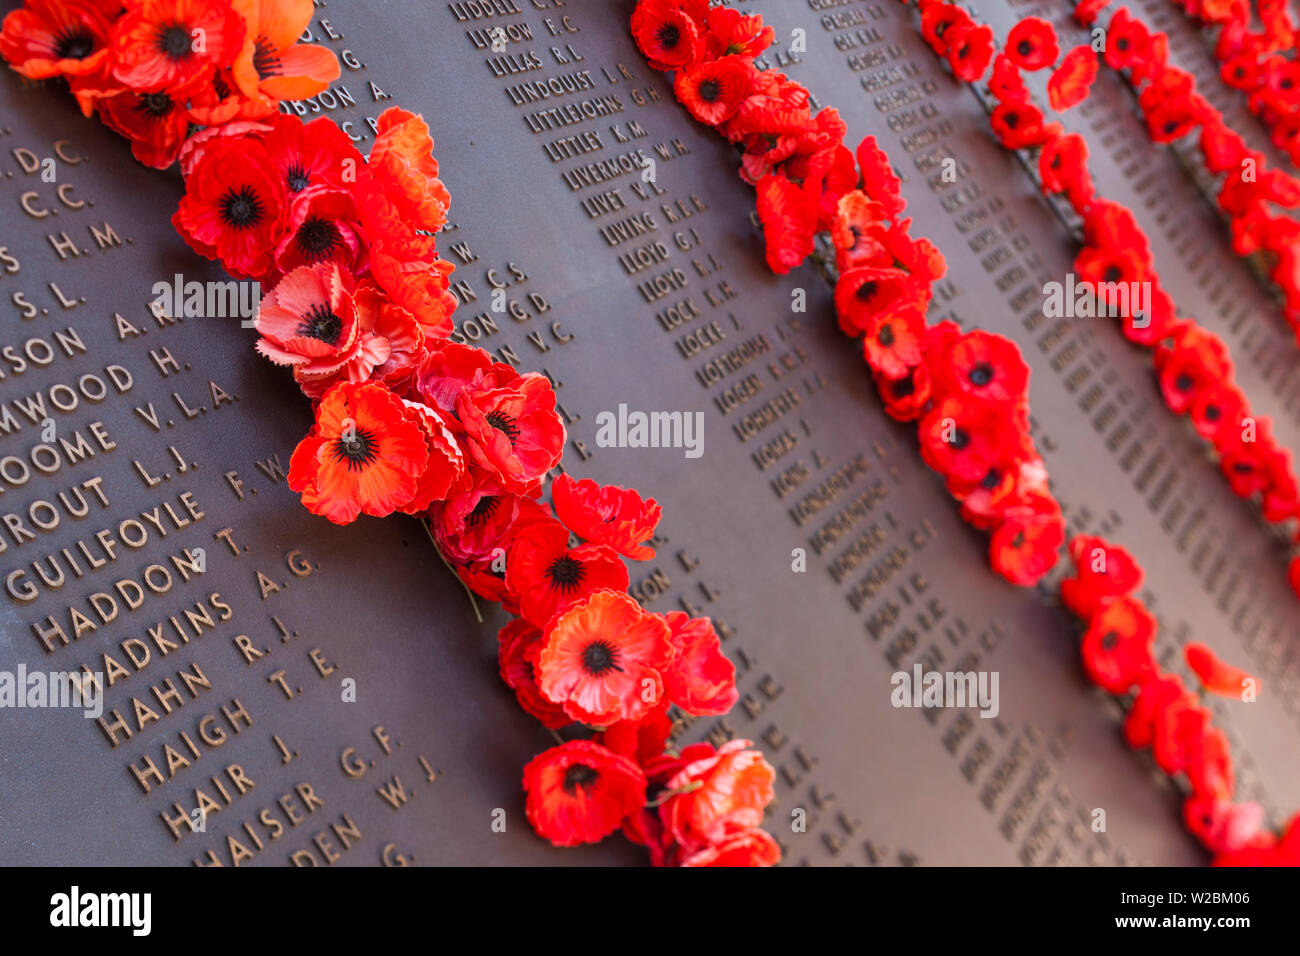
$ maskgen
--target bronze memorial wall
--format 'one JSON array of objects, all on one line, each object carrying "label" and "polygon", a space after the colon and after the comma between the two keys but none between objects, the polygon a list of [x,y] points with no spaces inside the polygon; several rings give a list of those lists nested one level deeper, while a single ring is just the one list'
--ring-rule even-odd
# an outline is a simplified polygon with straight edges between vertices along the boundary
[{"label": "bronze memorial wall", "polygon": [[[342,78],[296,110],[337,120],[365,152],[377,115],[394,101],[426,116],[453,205],[439,248],[455,265],[456,337],[552,379],[569,435],[565,464],[576,476],[634,485],[665,504],[656,559],[633,569],[633,594],[650,608],[711,615],[737,668],[741,702],[728,716],[681,722],[680,739],[754,739],[777,769],[777,799],[766,822],[791,864],[1200,864],[1207,858],[1181,826],[1177,791],[1118,735],[1119,707],[1082,676],[1074,620],[1050,602],[1051,588],[1016,589],[987,570],[985,537],[963,524],[941,481],[917,457],[913,430],[886,419],[858,353],[835,327],[829,287],[809,268],[772,276],[733,150],[683,111],[629,37],[630,0],[479,0],[472,2],[318,2],[310,37],[339,54]],[[554,740],[517,706],[496,672],[496,616],[482,623],[414,518],[364,519],[344,529],[307,514],[284,483],[290,453],[311,422],[293,382],[253,353],[254,334],[236,319],[170,318],[150,308],[156,283],[226,278],[185,246],[169,225],[182,182],[136,165],[126,144],[62,97],[6,72],[0,83],[0,573],[0,670],[87,670],[111,676],[98,720],[69,709],[0,710],[0,862],[11,864],[638,864],[642,851],[623,840],[562,852],[537,839],[523,818],[520,767]],[[1283,547],[1227,488],[1187,427],[1164,414],[1146,362],[1105,320],[1045,318],[1041,287],[1073,269],[1069,239],[1016,161],[989,139],[983,107],[927,50],[906,7],[883,0],[754,0],[779,37],[761,64],[783,68],[847,120],[850,142],[874,133],[898,166],[910,214],[949,259],[937,307],[961,321],[1013,337],[1030,363],[1034,434],[1073,532],[1103,533],[1131,550],[1148,572],[1143,594],[1161,622],[1158,658],[1177,670],[1183,644],[1200,640],[1259,675],[1265,691],[1254,706],[1212,705],[1237,754],[1240,800],[1259,800],[1277,823],[1300,806],[1299,607],[1286,582]],[[1099,183],[1139,214],[1172,295],[1231,345],[1241,385],[1287,447],[1300,449],[1300,357],[1276,308],[1226,242],[1219,222],[1173,154],[1149,144],[1115,75],[1103,74],[1091,101],[1069,120],[1087,126]],[[893,708],[889,675],[920,665],[1000,674],[1000,713]],[[621,409],[704,414],[696,448],[602,448],[595,417]],[[1156,0],[1142,11],[1170,33],[1175,59],[1215,83],[1201,39]],[[997,2],[980,11],[999,30],[1030,14],[1059,19],[1065,5]],[[935,173],[950,156],[962,172],[954,184]],[[793,810],[806,810],[806,833],[790,827]],[[202,833],[186,819],[206,806]]]}]

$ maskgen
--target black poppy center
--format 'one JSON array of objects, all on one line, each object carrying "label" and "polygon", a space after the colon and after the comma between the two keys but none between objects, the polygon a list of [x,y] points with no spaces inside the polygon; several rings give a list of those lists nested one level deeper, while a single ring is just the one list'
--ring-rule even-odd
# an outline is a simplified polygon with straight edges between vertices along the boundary
[{"label": "black poppy center", "polygon": [[221,217],[226,225],[235,229],[251,228],[262,220],[264,213],[262,200],[251,186],[246,185],[238,188],[231,187],[219,202]]},{"label": "black poppy center", "polygon": [[339,436],[333,443],[333,456],[336,461],[345,462],[350,471],[360,470],[378,458],[377,442],[373,435],[364,430],[357,429]]},{"label": "black poppy center", "polygon": [[1204,416],[1207,421],[1214,422],[1220,418],[1222,413],[1218,406],[1211,404],[1204,409]]},{"label": "black poppy center", "polygon": [[1119,637],[1118,633],[1112,630],[1107,632],[1103,637],[1101,641],[1102,648],[1109,651],[1115,647],[1119,641]]},{"label": "black poppy center", "polygon": [[954,430],[951,442],[951,444],[956,451],[964,450],[970,443],[970,434],[959,428]]},{"label": "black poppy center", "polygon": [[1028,57],[1034,50],[1034,46],[1032,42],[1026,39],[1019,41],[1017,47],[1017,51],[1021,57]]},{"label": "black poppy center", "polygon": [[299,250],[308,261],[317,261],[326,258],[342,244],[342,235],[336,223],[330,220],[310,216],[300,227],[296,236],[296,244]]},{"label": "black poppy center", "polygon": [[916,387],[911,373],[907,377],[894,381],[891,386],[892,393],[897,398],[904,398],[910,396],[915,393]]},{"label": "black poppy center", "polygon": [[59,36],[56,43],[56,52],[59,59],[84,59],[94,52],[95,40],[94,36],[85,26],[70,25]]},{"label": "black poppy center", "polygon": [[699,89],[699,96],[706,102],[712,103],[720,97],[722,90],[720,82],[715,79],[708,79],[701,83]]},{"label": "black poppy center", "polygon": [[982,387],[987,385],[994,379],[994,370],[991,364],[985,362],[981,362],[974,366],[968,374],[968,380],[977,387]]},{"label": "black poppy center", "polygon": [[606,641],[602,639],[593,642],[585,647],[581,655],[581,662],[584,669],[593,676],[601,676],[611,671],[620,671],[623,669],[618,665],[616,649]]},{"label": "black poppy center", "polygon": [[1177,121],[1173,120],[1167,120],[1163,128],[1165,134],[1172,134],[1177,130],[1179,125]]},{"label": "black poppy center", "polygon": [[140,95],[135,106],[137,112],[152,120],[162,119],[172,111],[174,102],[168,94],[161,92],[154,92]]},{"label": "black poppy center", "polygon": [[1189,374],[1185,372],[1179,374],[1175,380],[1175,388],[1179,391],[1189,391],[1195,384],[1193,377]]},{"label": "black poppy center", "polygon": [[1123,273],[1121,269],[1118,265],[1112,264],[1105,269],[1103,276],[1104,281],[1111,283],[1119,281],[1122,277]]},{"label": "black poppy center", "polygon": [[281,60],[276,49],[265,36],[260,36],[255,43],[253,65],[260,79],[264,80],[282,73]]},{"label": "black poppy center", "polygon": [[555,588],[563,592],[569,592],[577,589],[584,577],[584,566],[579,562],[567,554],[558,558],[551,564],[546,573]]},{"label": "black poppy center", "polygon": [[299,335],[319,340],[331,346],[336,345],[341,335],[343,325],[342,320],[327,304],[315,304],[304,318],[298,329]]},{"label": "black poppy center", "polygon": [[176,60],[187,58],[192,51],[191,33],[184,26],[178,23],[160,28],[157,34],[157,47],[159,51],[171,59]]},{"label": "black poppy center", "polygon": [[1010,129],[1015,129],[1019,122],[1019,114],[1014,112],[1008,112],[1004,118],[1004,124]]},{"label": "black poppy center", "polygon": [[880,329],[877,335],[877,339],[879,344],[887,348],[893,345],[896,340],[891,324],[885,323]]},{"label": "black poppy center", "polygon": [[679,28],[676,24],[670,23],[664,23],[659,28],[656,35],[659,42],[662,47],[667,50],[675,49],[681,39],[681,33]]},{"label": "black poppy center", "polygon": [[494,410],[485,416],[487,422],[490,426],[506,435],[513,442],[518,436],[518,430],[515,419],[502,411]]},{"label": "black poppy center", "polygon": [[874,281],[864,282],[857,290],[856,295],[857,299],[864,302],[869,302],[875,294],[877,289],[877,283]]},{"label": "black poppy center", "polygon": [[997,487],[1001,480],[1001,473],[995,468],[990,468],[982,480],[980,485],[986,490],[993,490]]},{"label": "black poppy center", "polygon": [[488,521],[499,507],[500,497],[488,495],[481,498],[467,516],[466,520],[468,525],[476,525]]},{"label": "black poppy center", "polygon": [[569,767],[565,773],[563,785],[566,792],[572,795],[579,789],[587,789],[594,786],[599,777],[599,772],[590,766],[583,764],[576,764]]},{"label": "black poppy center", "polygon": [[300,164],[294,164],[287,169],[286,179],[288,188],[295,193],[303,191],[310,185],[310,179],[309,172]]}]

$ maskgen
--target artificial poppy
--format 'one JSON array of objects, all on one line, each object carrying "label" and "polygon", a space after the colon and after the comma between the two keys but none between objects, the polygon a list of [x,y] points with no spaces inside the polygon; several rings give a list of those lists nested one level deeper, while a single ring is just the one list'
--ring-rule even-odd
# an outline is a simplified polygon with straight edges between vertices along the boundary
[{"label": "artificial poppy", "polygon": [[1231,378],[1232,364],[1225,342],[1212,333],[1190,325],[1177,339],[1173,348],[1156,352],[1156,364],[1161,392],[1167,406],[1176,414],[1185,414],[1205,392]]},{"label": "artificial poppy", "polygon": [[774,797],[774,770],[748,740],[736,739],[728,742],[708,756],[701,756],[687,764],[666,782],[666,791],[677,792],[660,806],[660,817],[675,842],[688,851],[722,842],[737,829],[756,827],[761,824],[764,810]]},{"label": "artificial poppy", "polygon": [[[907,273],[894,267],[862,266],[845,271],[839,276],[834,293],[836,312],[839,326],[846,335],[855,336],[873,330],[877,333],[885,332],[884,338],[876,342],[880,349],[879,360],[885,361],[888,350],[898,348],[901,360],[891,374],[897,375],[920,361],[919,345],[910,338],[901,338],[882,328],[880,324],[907,313],[922,313],[921,302],[918,297],[920,283],[911,281]],[[915,332],[923,326],[923,319],[919,315],[904,321],[910,324],[905,328]],[[868,361],[874,354],[874,345],[868,345]],[[898,332],[906,330],[901,324]]]},{"label": "artificial poppy", "polygon": [[423,515],[434,502],[445,500],[454,488],[458,488],[466,474],[466,463],[454,427],[454,421],[437,409],[422,403],[403,400],[408,420],[417,424],[422,430],[429,452],[427,464],[417,479],[416,488],[410,500],[398,510],[409,515]]},{"label": "artificial poppy", "polygon": [[1216,728],[1208,728],[1194,746],[1185,770],[1194,793],[1224,800],[1230,799],[1235,788],[1235,778],[1229,743],[1223,732]]},{"label": "artificial poppy", "polygon": [[941,2],[931,2],[921,6],[921,30],[923,38],[941,56],[945,55],[950,46],[952,36],[960,32],[961,28],[967,28],[974,25],[970,15],[954,4]]},{"label": "artificial poppy", "polygon": [[670,629],[663,619],[647,612],[628,594],[613,590],[597,590],[555,617],[545,630],[544,645],[538,659],[539,684],[545,697],[562,706],[572,719],[595,726],[605,726],[620,720],[639,720],[664,701],[663,672],[670,662],[673,651]]},{"label": "artificial poppy", "polygon": [[555,479],[551,484],[552,502],[559,520],[584,541],[607,546],[626,557],[636,560],[647,560],[655,557],[654,549],[645,543],[653,537],[662,513],[662,508],[654,498],[643,498],[636,490],[614,485],[601,485],[590,479],[576,481],[566,473]]},{"label": "artificial poppy", "polygon": [[883,400],[886,414],[896,421],[904,422],[918,419],[925,409],[932,395],[932,380],[928,365],[922,362],[897,378],[887,378],[878,373],[873,372],[877,389]]},{"label": "artificial poppy", "polygon": [[831,226],[831,237],[836,250],[836,263],[841,272],[859,265],[873,265],[888,264],[892,259],[882,241],[884,210],[880,204],[872,200],[862,191],[852,190],[838,199],[836,215]]},{"label": "artificial poppy", "polygon": [[1003,460],[1009,447],[1018,444],[1015,427],[1002,412],[956,396],[945,396],[922,418],[918,430],[922,457],[930,467],[946,477],[977,484],[984,480],[991,469]]},{"label": "artificial poppy", "polygon": [[246,33],[245,21],[228,3],[221,0],[135,0],[114,24],[111,35],[112,73],[117,80],[135,90],[176,92],[201,80],[214,69],[230,65],[242,47]]},{"label": "artificial poppy", "polygon": [[538,373],[528,373],[496,386],[462,391],[456,399],[454,411],[464,430],[469,460],[491,475],[507,490],[524,493],[537,489],[544,477],[561,459],[566,431],[555,409],[555,395],[548,378]]},{"label": "artificial poppy", "polygon": [[1070,51],[1051,75],[1048,82],[1049,103],[1058,112],[1070,109],[1087,98],[1098,73],[1098,62],[1096,54],[1089,45],[1081,45]]},{"label": "artificial poppy", "polygon": [[1188,767],[1193,754],[1200,751],[1202,737],[1210,728],[1211,715],[1207,709],[1199,705],[1195,698],[1189,696],[1176,699],[1162,710],[1155,719],[1152,753],[1157,765],[1166,773],[1172,775],[1183,771]]},{"label": "artificial poppy", "polygon": [[1241,699],[1246,686],[1257,686],[1257,681],[1248,672],[1224,663],[1206,645],[1199,643],[1191,643],[1184,648],[1185,657],[1189,666],[1197,676],[1203,687],[1210,692],[1222,696]]},{"label": "artificial poppy", "polygon": [[365,273],[368,264],[366,239],[361,229],[355,198],[350,191],[323,185],[309,188],[293,197],[289,204],[284,224],[284,234],[274,251],[276,268],[284,274],[302,265],[312,266],[328,262],[337,263],[355,274]]},{"label": "artificial poppy", "polygon": [[1193,699],[1180,678],[1175,675],[1153,674],[1140,682],[1137,695],[1126,716],[1123,731],[1126,740],[1135,750],[1151,746],[1154,740],[1156,722],[1165,709],[1182,699]]},{"label": "artificial poppy", "polygon": [[427,124],[421,116],[397,107],[390,107],[381,114],[376,124],[375,140],[367,160],[368,179],[358,181],[366,191],[364,196],[375,215],[371,228],[374,232],[388,231],[396,238],[406,232],[437,233],[446,223],[446,214],[450,204],[449,192],[439,178],[439,164],[433,155],[434,143]]},{"label": "artificial poppy", "polygon": [[989,90],[993,97],[1001,102],[1026,102],[1030,96],[1019,67],[1013,60],[1004,53],[999,53],[995,59],[993,69],[989,82]]},{"label": "artificial poppy", "polygon": [[297,116],[280,114],[266,121],[270,128],[264,139],[264,144],[271,163],[290,199],[318,185],[346,188],[350,179],[366,170],[366,162],[337,123],[323,116],[305,124]]},{"label": "artificial poppy", "polygon": [[887,311],[869,314],[862,325],[864,358],[875,373],[892,380],[903,379],[909,371],[922,363],[923,358],[924,320],[918,311],[905,309],[898,311]]},{"label": "artificial poppy", "polygon": [[312,0],[231,0],[231,5],[244,19],[247,25],[245,40],[231,67],[234,81],[244,96],[251,99],[262,98],[272,101],[302,100],[322,92],[340,75],[340,65],[334,53],[322,46],[297,42],[306,30],[314,8]]},{"label": "artificial poppy", "polygon": [[539,628],[545,628],[554,616],[599,589],[626,590],[629,580],[628,570],[612,550],[602,545],[586,544],[570,549],[568,530],[558,522],[552,520],[532,524],[517,533],[509,549],[506,567],[506,585],[517,601],[523,617]]},{"label": "artificial poppy", "polygon": [[1205,795],[1193,795],[1184,800],[1183,811],[1184,822],[1188,829],[1208,849],[1218,855],[1251,849],[1259,835],[1264,816],[1263,807],[1257,803],[1233,803],[1228,799]]},{"label": "artificial poppy", "polygon": [[1243,162],[1249,155],[1249,151],[1242,136],[1220,119],[1206,122],[1202,126],[1199,139],[1199,148],[1209,170],[1216,174],[1244,169]]},{"label": "artificial poppy", "polygon": [[372,380],[383,382],[400,394],[406,394],[407,387],[413,380],[417,366],[426,353],[424,335],[414,316],[405,309],[390,302],[374,282],[368,278],[359,283],[353,295],[361,338],[370,337],[384,339],[389,355],[374,367],[371,373]]},{"label": "artificial poppy", "polygon": [[186,191],[171,221],[192,249],[207,258],[220,260],[227,271],[237,278],[262,278],[269,272],[272,262],[272,253],[282,234],[285,208],[285,194],[282,184],[274,177],[265,149],[260,143],[239,139],[216,138],[206,145],[186,181]]},{"label": "artificial poppy", "polygon": [[429,526],[440,550],[454,565],[485,563],[501,577],[503,591],[507,549],[515,536],[528,524],[551,519],[545,508],[531,499],[509,493],[491,482],[476,479],[468,487],[456,490],[443,503],[435,504],[431,512]]},{"label": "artificial poppy", "polygon": [[673,730],[674,722],[669,715],[669,703],[665,701],[638,721],[620,721],[607,727],[597,738],[598,742],[615,752],[631,758],[644,767],[663,754],[667,741]]},{"label": "artificial poppy", "polygon": [[624,819],[644,807],[646,780],[640,768],[630,760],[590,741],[571,741],[538,754],[524,767],[523,784],[526,795],[525,813],[536,833],[556,846],[572,846],[597,842],[619,828]]},{"label": "artificial poppy", "polygon": [[1112,693],[1120,694],[1156,673],[1156,665],[1151,650],[1156,631],[1155,620],[1140,602],[1129,596],[1120,596],[1101,607],[1090,621],[1082,642],[1082,654],[1085,672],[1092,681]]},{"label": "artificial poppy", "polygon": [[718,636],[709,618],[693,618],[683,612],[669,611],[664,618],[671,631],[670,640],[674,650],[673,658],[663,675],[667,698],[687,713],[697,715],[721,715],[729,712],[738,699],[735,681],[735,667],[722,652]]},{"label": "artificial poppy", "polygon": [[1014,403],[1024,400],[1028,394],[1029,368],[1022,358],[1019,347],[1006,337],[978,329],[962,334],[950,343],[945,354],[938,364],[943,376],[943,389],[967,395],[972,398],[999,404]]},{"label": "artificial poppy", "polygon": [[1070,542],[1070,551],[1075,567],[1075,576],[1061,582],[1060,590],[1062,600],[1075,614],[1089,620],[1106,604],[1118,597],[1130,594],[1139,587],[1143,579],[1143,571],[1127,550],[1096,536],[1076,535]]},{"label": "artificial poppy", "polygon": [[893,219],[902,213],[906,204],[901,195],[901,181],[895,172],[886,153],[879,145],[874,136],[867,136],[859,144],[855,152],[862,179],[863,190],[870,199],[880,205],[886,218]]},{"label": "artificial poppy", "polygon": [[191,125],[190,116],[183,102],[164,92],[141,93],[129,90],[97,99],[96,108],[102,121],[110,128],[130,141],[133,155],[139,162],[151,168],[162,169],[170,167],[177,159],[185,143]]},{"label": "artificial poppy", "polygon": [[757,211],[763,227],[766,263],[776,274],[786,274],[803,263],[814,250],[817,221],[817,209],[800,187],[781,174],[769,174],[757,183]]},{"label": "artificial poppy", "polygon": [[1190,418],[1199,435],[1216,446],[1233,440],[1240,433],[1244,419],[1250,410],[1245,395],[1232,383],[1221,382],[1204,389],[1191,405]]},{"label": "artificial poppy", "polygon": [[1012,513],[996,527],[990,539],[990,559],[993,569],[1012,584],[1029,587],[1035,584],[1055,566],[1061,545],[1065,542],[1065,527],[1063,518],[1057,510],[1043,511],[1028,511]]},{"label": "artificial poppy", "polygon": [[425,335],[432,339],[445,339],[454,330],[453,315],[458,300],[450,290],[450,276],[455,268],[450,262],[438,256],[434,236],[412,232],[400,236],[385,231],[382,225],[377,233],[373,224],[367,221],[367,213],[375,207],[362,203],[363,226],[369,239],[370,273],[392,301],[414,315]]},{"label": "artificial poppy", "polygon": [[355,303],[351,293],[352,277],[330,261],[318,266],[302,266],[285,275],[261,301],[255,326],[261,337],[256,345],[257,352],[275,363],[292,368],[300,383],[332,384],[338,381],[364,382],[376,366],[388,358],[387,342],[369,337],[362,341]]},{"label": "artificial poppy", "polygon": [[95,74],[106,66],[111,18],[110,4],[93,0],[27,0],[23,5],[7,14],[0,30],[0,55],[17,72],[28,79],[39,80],[59,76],[71,79]]},{"label": "artificial poppy", "polygon": [[680,867],[763,867],[775,865],[780,859],[781,851],[775,840],[765,830],[755,827],[732,831],[719,842],[704,847],[682,858]]},{"label": "artificial poppy", "polygon": [[1144,24],[1132,16],[1125,7],[1120,7],[1112,17],[1107,27],[1106,40],[1103,50],[1103,57],[1108,67],[1117,70],[1127,69],[1144,60],[1149,52],[1149,34]]},{"label": "artificial poppy", "polygon": [[1008,34],[1005,49],[1006,54],[1018,67],[1031,72],[1050,66],[1055,62],[1059,54],[1059,46],[1054,28],[1051,23],[1039,17],[1026,17],[1018,21]]},{"label": "artificial poppy", "polygon": [[666,72],[688,68],[696,63],[703,54],[704,47],[699,24],[674,0],[640,0],[631,16],[631,32],[638,47],[654,69]]},{"label": "artificial poppy", "polygon": [[1039,158],[1039,170],[1043,191],[1048,194],[1065,193],[1073,208],[1079,209],[1086,205],[1093,195],[1093,185],[1087,165],[1088,150],[1084,139],[1079,133],[1067,133],[1051,139],[1044,145]]},{"label": "artificial poppy", "polygon": [[714,7],[709,9],[706,22],[705,39],[708,58],[715,59],[734,54],[750,58],[760,56],[775,40],[774,28],[765,25],[762,17],[758,15],[746,15],[733,8],[725,7]]},{"label": "artificial poppy", "polygon": [[709,126],[718,126],[731,118],[753,89],[757,71],[750,60],[739,55],[731,54],[715,60],[702,62],[677,74],[674,84],[675,96],[696,120]]},{"label": "artificial poppy", "polygon": [[536,654],[541,650],[542,632],[523,618],[515,618],[501,628],[498,634],[498,660],[501,678],[514,692],[521,707],[549,729],[558,729],[566,726],[572,722],[562,708],[545,698],[538,687],[535,665]]},{"label": "artificial poppy", "polygon": [[987,70],[995,49],[994,36],[991,27],[984,25],[959,26],[954,27],[946,36],[948,47],[945,58],[957,79],[970,83],[977,82]]},{"label": "artificial poppy", "polygon": [[316,421],[310,433],[293,451],[288,478],[289,488],[301,494],[305,508],[338,524],[350,524],[360,513],[381,517],[400,509],[413,497],[428,463],[429,449],[421,427],[408,418],[402,402],[387,387],[372,383],[359,384],[341,383],[326,393],[316,411]]},{"label": "artificial poppy", "polygon": [[1029,101],[1006,101],[998,104],[991,113],[990,122],[997,139],[1007,149],[1017,149],[1042,145],[1060,132],[1059,124],[1044,124],[1042,112]]}]

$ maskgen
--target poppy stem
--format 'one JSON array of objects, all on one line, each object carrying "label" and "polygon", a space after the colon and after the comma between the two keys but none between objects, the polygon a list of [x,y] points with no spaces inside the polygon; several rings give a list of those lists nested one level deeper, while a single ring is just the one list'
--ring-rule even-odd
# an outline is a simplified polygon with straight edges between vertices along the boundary
[{"label": "poppy stem", "polygon": [[647,803],[645,808],[654,808],[659,806],[666,802],[673,797],[689,793],[699,789],[703,786],[703,781],[693,781],[693,782],[681,788],[661,792],[659,796],[653,801]]},{"label": "poppy stem", "polygon": [[476,598],[473,592],[456,571],[439,548],[429,525],[426,521],[417,519],[428,537],[440,559],[443,563],[465,590],[479,625],[485,621],[478,606]]}]

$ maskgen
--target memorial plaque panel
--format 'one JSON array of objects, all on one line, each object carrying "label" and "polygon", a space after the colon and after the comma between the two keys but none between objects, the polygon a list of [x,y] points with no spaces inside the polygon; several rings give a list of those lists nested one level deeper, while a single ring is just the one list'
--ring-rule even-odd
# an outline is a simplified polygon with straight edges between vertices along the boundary
[{"label": "memorial plaque panel", "polygon": [[[633,594],[651,608],[712,615],[739,673],[741,702],[728,717],[681,721],[680,740],[753,738],[779,772],[768,825],[792,864],[1203,863],[1205,856],[1181,827],[1179,795],[1118,737],[1117,707],[1083,680],[1073,622],[1040,593],[1013,588],[987,571],[984,537],[963,525],[939,479],[920,463],[912,431],[885,418],[856,349],[836,330],[828,289],[810,268],[781,279],[768,273],[734,151],[688,118],[627,36],[630,0],[335,3],[319,4],[309,37],[339,53],[344,74],[329,91],[294,106],[306,118],[330,115],[367,150],[378,113],[393,103],[425,114],[453,201],[441,247],[455,265],[456,337],[553,380],[569,433],[565,467],[579,476],[635,485],[665,504],[656,559],[633,568]],[[308,408],[288,378],[259,359],[238,319],[162,320],[147,308],[157,281],[222,279],[170,230],[180,180],[137,167],[124,143],[76,113],[67,96],[3,79],[0,283],[8,312],[0,328],[0,571],[5,573],[0,668],[110,672],[102,721],[67,710],[1,710],[0,859],[8,863],[248,864],[633,863],[642,853],[619,839],[579,851],[555,851],[532,835],[522,814],[520,768],[552,739],[519,709],[495,672],[495,616],[482,624],[413,519],[365,520],[342,530],[303,512],[283,481],[289,453],[309,425]],[[1191,435],[1162,411],[1146,363],[1104,321],[1044,319],[1041,287],[1071,269],[1070,241],[1012,158],[991,143],[977,99],[945,75],[897,3],[765,0],[734,5],[764,13],[779,37],[764,63],[784,69],[845,116],[852,140],[875,133],[898,164],[912,216],[949,258],[941,311],[1016,339],[1031,364],[1035,435],[1073,530],[1105,533],[1131,548],[1149,571],[1144,595],[1161,620],[1160,659],[1175,667],[1184,643],[1200,639],[1259,673],[1266,691],[1253,706],[1214,705],[1239,757],[1239,790],[1281,820],[1300,805],[1294,642],[1300,611],[1284,580],[1283,547],[1225,487]],[[1106,75],[1085,114],[1101,188],[1138,210],[1175,299],[1230,341],[1244,387],[1290,447],[1300,447],[1295,348],[1277,312],[1239,261],[1174,157],[1146,142],[1116,77]],[[890,675],[916,667],[998,672],[999,711],[893,708]],[[681,412],[704,426],[682,449],[609,447],[600,424],[637,411]],[[1059,21],[1065,8],[986,5],[995,24],[1038,12]],[[948,155],[963,169],[956,184],[933,175]],[[790,51],[793,30],[805,30],[806,52]],[[186,822],[206,806],[203,833]]]}]

